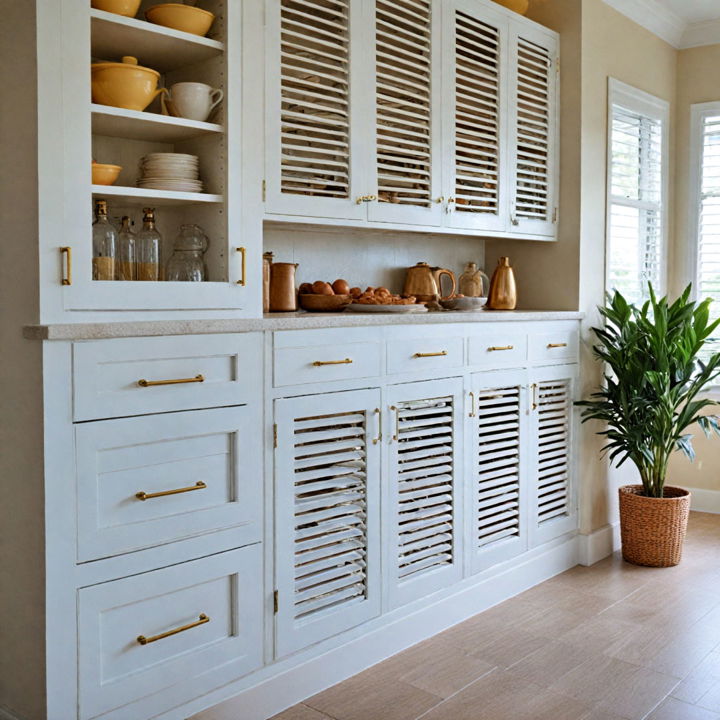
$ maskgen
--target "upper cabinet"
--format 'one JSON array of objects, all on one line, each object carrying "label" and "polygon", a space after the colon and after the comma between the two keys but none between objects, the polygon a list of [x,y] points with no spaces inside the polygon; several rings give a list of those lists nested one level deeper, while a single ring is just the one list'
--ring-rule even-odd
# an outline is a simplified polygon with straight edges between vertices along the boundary
[{"label": "upper cabinet", "polygon": [[452,232],[472,231],[494,236],[554,239],[557,225],[557,101],[558,35],[487,0],[266,0],[266,148],[265,159],[266,215],[274,219],[340,221],[379,227],[402,226]]}]

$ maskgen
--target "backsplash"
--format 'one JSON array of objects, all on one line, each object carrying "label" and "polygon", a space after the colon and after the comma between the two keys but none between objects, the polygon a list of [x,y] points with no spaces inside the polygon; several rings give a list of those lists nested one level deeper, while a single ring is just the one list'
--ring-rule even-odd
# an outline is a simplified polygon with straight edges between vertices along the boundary
[{"label": "backsplash", "polygon": [[321,226],[277,225],[266,225],[264,235],[264,251],[273,251],[275,262],[298,262],[297,284],[321,279],[330,282],[338,278],[346,279],[352,286],[385,286],[395,293],[402,290],[406,268],[420,261],[452,270],[458,276],[471,260],[484,268],[484,240],[478,237],[460,236],[449,237],[432,234],[406,232],[326,228]]}]

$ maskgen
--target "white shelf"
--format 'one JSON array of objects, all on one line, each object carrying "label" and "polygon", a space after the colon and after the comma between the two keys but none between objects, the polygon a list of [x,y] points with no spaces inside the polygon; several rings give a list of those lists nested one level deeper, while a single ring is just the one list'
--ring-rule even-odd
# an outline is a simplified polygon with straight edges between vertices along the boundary
[{"label": "white shelf", "polygon": [[172,143],[207,134],[220,133],[224,131],[223,126],[215,123],[201,122],[146,112],[142,112],[96,104],[92,104],[92,133],[98,135],[148,141]]},{"label": "white shelf", "polygon": [[225,198],[221,195],[202,193],[166,191],[125,186],[114,186],[92,185],[92,193],[94,198],[111,198],[119,201],[123,201],[128,205],[135,205],[152,204],[158,206],[165,206],[207,203],[223,203]]},{"label": "white shelf", "polygon": [[132,55],[138,58],[139,64],[157,70],[162,73],[199,62],[220,54],[224,51],[224,46],[221,42],[157,25],[147,22],[95,9],[90,9],[92,57],[96,58],[119,61],[123,55]]}]

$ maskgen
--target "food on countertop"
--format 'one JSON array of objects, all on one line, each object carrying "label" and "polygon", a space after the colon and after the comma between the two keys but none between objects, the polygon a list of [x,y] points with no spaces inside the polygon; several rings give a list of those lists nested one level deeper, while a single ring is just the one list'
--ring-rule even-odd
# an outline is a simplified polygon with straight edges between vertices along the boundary
[{"label": "food on countertop", "polygon": [[362,291],[361,288],[357,287],[352,287],[354,288],[350,288],[349,293],[353,298],[358,298],[362,295]]},{"label": "food on countertop", "polygon": [[343,279],[337,279],[331,284],[319,280],[312,283],[304,283],[299,286],[299,293],[302,301],[302,296],[333,296],[352,299],[353,303],[369,305],[408,305],[415,304],[418,299],[414,296],[403,297],[394,294],[387,288],[382,286],[377,288],[370,286],[363,292],[360,287],[349,287],[349,283]]},{"label": "food on countertop", "polygon": [[299,288],[299,293],[302,294],[310,294],[313,292],[311,283],[302,283]]},{"label": "food on countertop", "polygon": [[378,288],[369,287],[358,297],[353,297],[353,303],[368,305],[411,305],[416,303],[416,299],[413,295],[405,298],[398,295],[394,295],[386,288],[382,287]]},{"label": "food on countertop", "polygon": [[332,288],[335,294],[342,295],[346,295],[350,294],[350,289],[349,285],[347,281],[343,279],[336,279],[332,284]]},{"label": "food on countertop", "polygon": [[312,293],[316,294],[325,295],[331,295],[335,294],[330,284],[326,282],[320,281],[315,281],[312,285]]}]

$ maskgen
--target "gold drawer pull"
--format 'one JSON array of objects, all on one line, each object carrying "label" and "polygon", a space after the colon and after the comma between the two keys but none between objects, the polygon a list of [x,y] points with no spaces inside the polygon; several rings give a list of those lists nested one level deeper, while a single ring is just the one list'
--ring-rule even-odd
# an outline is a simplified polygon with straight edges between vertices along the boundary
[{"label": "gold drawer pull", "polygon": [[204,375],[200,374],[192,378],[172,379],[168,380],[152,381],[141,379],[136,382],[141,387],[145,387],[169,385],[180,384],[197,383],[201,383],[205,381]]},{"label": "gold drawer pull", "polygon": [[72,285],[72,247],[65,246],[60,248],[61,254],[65,255],[66,263],[66,274],[63,275],[61,279],[61,284],[65,286]]},{"label": "gold drawer pull", "polygon": [[547,344],[547,349],[560,348],[567,347],[567,343],[551,343]]},{"label": "gold drawer pull", "polygon": [[139,500],[144,501],[148,499],[186,493],[198,490],[206,489],[207,485],[202,481],[198,481],[195,485],[187,487],[152,493],[147,493],[143,491],[137,492],[135,496]]},{"label": "gold drawer pull", "polygon": [[444,349],[443,351],[431,353],[415,353],[413,357],[416,358],[421,358],[442,357],[447,356],[448,352]]},{"label": "gold drawer pull", "polygon": [[337,365],[352,364],[353,360],[349,358],[346,358],[342,360],[330,361],[316,361],[311,364],[316,367],[328,366],[333,365]]},{"label": "gold drawer pull", "polygon": [[236,250],[237,252],[241,253],[241,279],[237,281],[237,284],[243,287],[247,286],[246,285],[246,247],[237,247]]},{"label": "gold drawer pull", "polygon": [[137,642],[141,645],[146,645],[157,641],[180,633],[210,622],[210,618],[206,614],[202,613],[199,616],[197,621],[165,632],[154,636],[147,637],[143,635],[139,635],[137,638]]},{"label": "gold drawer pull", "polygon": [[506,351],[513,350],[515,346],[511,345],[506,345],[508,346],[492,346],[487,348],[488,352],[502,351]]}]

